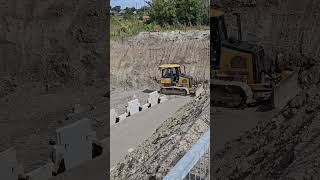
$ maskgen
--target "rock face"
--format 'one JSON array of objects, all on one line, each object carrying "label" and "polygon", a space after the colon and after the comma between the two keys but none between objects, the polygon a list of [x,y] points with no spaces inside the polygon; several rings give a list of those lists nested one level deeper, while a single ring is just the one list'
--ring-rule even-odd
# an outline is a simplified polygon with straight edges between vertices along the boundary
[{"label": "rock face", "polygon": [[59,0],[55,1],[49,0],[33,0],[29,1],[7,0],[0,0],[0,77],[7,76],[16,78],[18,82],[35,81],[40,81],[49,86],[64,84],[70,82],[76,82],[85,83],[97,78],[103,78],[106,74],[106,65],[107,58],[106,49],[107,41],[106,37],[107,33],[107,23],[106,2],[102,1],[84,0],[77,0],[67,1]]},{"label": "rock face", "polygon": [[202,81],[205,80],[209,80],[209,62],[209,31],[171,31],[173,32],[147,33],[141,33],[128,41],[121,42],[111,41],[111,70],[110,77],[112,88],[121,88],[125,87],[130,88],[151,88],[156,87],[158,83],[156,79],[160,77],[160,72],[157,67],[161,64],[170,63],[178,63],[185,64],[187,73],[193,76],[194,80]]}]

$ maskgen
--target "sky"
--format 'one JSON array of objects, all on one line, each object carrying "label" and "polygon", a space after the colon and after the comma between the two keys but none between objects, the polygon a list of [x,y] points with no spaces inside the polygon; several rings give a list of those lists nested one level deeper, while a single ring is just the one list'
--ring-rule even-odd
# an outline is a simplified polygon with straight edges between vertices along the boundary
[{"label": "sky", "polygon": [[123,9],[127,7],[135,7],[140,8],[145,5],[146,5],[145,0],[110,0],[111,7],[117,6],[117,5],[121,6],[122,10]]}]

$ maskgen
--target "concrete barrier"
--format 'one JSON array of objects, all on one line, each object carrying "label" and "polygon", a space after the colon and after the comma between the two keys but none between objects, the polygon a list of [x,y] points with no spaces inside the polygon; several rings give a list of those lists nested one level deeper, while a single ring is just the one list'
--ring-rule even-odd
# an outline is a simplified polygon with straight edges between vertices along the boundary
[{"label": "concrete barrier", "polygon": [[122,114],[118,116],[119,122],[125,119],[126,119],[126,118],[128,115],[128,113],[123,113],[125,114]]},{"label": "concrete barrier", "polygon": [[157,91],[153,91],[155,92],[149,93],[148,103],[152,106],[151,107],[157,104],[158,104],[159,95]]},{"label": "concrete barrier", "polygon": [[81,164],[86,161],[92,159],[92,143],[95,138],[95,132],[92,131],[91,126],[91,120],[87,119],[81,119],[81,120],[56,130],[57,136],[57,145],[61,147],[63,147],[63,157],[65,164],[66,170],[68,170],[76,166]]},{"label": "concrete barrier", "polygon": [[110,112],[110,126],[111,126],[116,123],[117,114],[115,110],[116,109],[111,109]]},{"label": "concrete barrier", "polygon": [[139,111],[140,104],[138,99],[134,99],[134,100],[128,102],[127,111],[128,114],[132,115],[138,113]]},{"label": "concrete barrier", "polygon": [[159,96],[160,102],[161,103],[162,103],[168,100],[167,96],[165,95],[160,97]]},{"label": "concrete barrier", "polygon": [[148,109],[150,105],[151,104],[147,103],[143,105],[142,106],[142,111]]},{"label": "concrete barrier", "polygon": [[16,152],[14,148],[10,148],[10,149],[0,153],[0,179],[3,180],[17,180],[18,178],[18,165],[16,157]]},{"label": "concrete barrier", "polygon": [[53,168],[54,164],[51,162],[48,163],[42,167],[41,167],[26,174],[28,178],[28,180],[47,180],[51,178],[52,176]]}]

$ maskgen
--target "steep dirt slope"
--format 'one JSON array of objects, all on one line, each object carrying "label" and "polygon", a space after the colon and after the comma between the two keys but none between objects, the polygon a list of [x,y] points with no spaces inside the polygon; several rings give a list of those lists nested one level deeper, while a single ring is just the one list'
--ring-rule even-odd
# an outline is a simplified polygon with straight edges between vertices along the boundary
[{"label": "steep dirt slope", "polygon": [[141,33],[137,36],[127,41],[122,42],[114,41],[111,42],[111,83],[112,89],[125,90],[135,88],[141,89],[146,88],[152,89],[157,87],[156,78],[159,78],[160,74],[158,67],[160,64],[169,63],[181,63],[186,65],[186,71],[190,74],[197,80],[208,80],[209,76],[209,41],[208,37],[209,33],[208,31],[172,31],[174,32],[146,33]]},{"label": "steep dirt slope", "polygon": [[236,37],[236,18],[230,14],[233,12],[240,12],[242,21],[243,40],[253,41],[262,44],[266,51],[267,56],[272,59],[275,59],[279,53],[282,53],[284,60],[298,64],[303,64],[308,58],[302,58],[301,52],[305,56],[311,58],[317,58],[320,54],[320,49],[318,45],[320,41],[320,37],[317,35],[320,29],[319,1],[315,0],[307,0],[303,1],[295,0],[223,0],[225,1],[220,1],[225,11],[228,12],[226,18],[229,25],[230,33]]}]

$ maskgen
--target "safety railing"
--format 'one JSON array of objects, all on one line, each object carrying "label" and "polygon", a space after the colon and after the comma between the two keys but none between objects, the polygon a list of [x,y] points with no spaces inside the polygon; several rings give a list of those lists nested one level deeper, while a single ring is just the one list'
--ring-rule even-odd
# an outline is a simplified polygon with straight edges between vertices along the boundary
[{"label": "safety railing", "polygon": [[210,162],[210,130],[209,130],[203,134],[200,138],[192,147],[178,162],[169,172],[163,179],[164,180],[186,180],[190,179],[195,180],[209,180],[210,174]]}]

